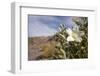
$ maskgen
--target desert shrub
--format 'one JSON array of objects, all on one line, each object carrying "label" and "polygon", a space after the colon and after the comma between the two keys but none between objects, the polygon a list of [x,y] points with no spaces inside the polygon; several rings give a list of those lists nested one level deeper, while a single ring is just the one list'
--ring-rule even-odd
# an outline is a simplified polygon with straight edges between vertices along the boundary
[{"label": "desert shrub", "polygon": [[[57,49],[57,51],[62,51],[63,53],[62,59],[63,58],[64,59],[69,58],[67,59],[80,58],[87,58],[88,56],[88,23],[87,18],[79,18],[79,20],[72,20],[77,24],[78,28],[78,33],[77,33],[77,29],[75,30],[74,28],[73,33],[74,31],[73,35],[75,32],[78,34],[72,36],[76,36],[78,38],[75,40],[69,41],[67,40],[68,36],[68,32],[66,30],[68,29],[63,25],[64,24],[60,25],[59,29],[61,30],[57,33],[56,34],[54,37],[55,39],[58,43],[56,47]],[[82,37],[80,32],[84,32],[84,35],[83,33]],[[79,41],[80,38],[81,41]],[[66,57],[65,55],[66,53]]]}]

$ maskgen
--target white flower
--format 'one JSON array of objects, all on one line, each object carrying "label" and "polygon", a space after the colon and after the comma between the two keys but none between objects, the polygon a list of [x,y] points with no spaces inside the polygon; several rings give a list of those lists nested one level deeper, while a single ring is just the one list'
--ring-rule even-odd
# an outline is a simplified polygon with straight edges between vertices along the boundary
[{"label": "white flower", "polygon": [[[67,41],[72,41],[81,42],[82,40],[81,36],[81,32],[78,30],[73,30],[69,28],[67,29],[66,30],[68,34]],[[83,33],[83,32],[82,31],[82,33]]]},{"label": "white flower", "polygon": [[67,39],[67,41],[74,41],[74,38],[72,36],[68,36]]},{"label": "white flower", "polygon": [[67,34],[68,33],[67,41],[74,41],[74,37],[73,39],[72,34],[73,33],[71,29],[69,27],[68,29],[66,29]]}]

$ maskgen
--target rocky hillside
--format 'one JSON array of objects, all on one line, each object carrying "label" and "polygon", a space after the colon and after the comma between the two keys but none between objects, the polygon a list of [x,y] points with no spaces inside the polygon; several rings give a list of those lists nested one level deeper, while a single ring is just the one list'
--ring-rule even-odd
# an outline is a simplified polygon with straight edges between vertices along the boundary
[{"label": "rocky hillside", "polygon": [[[28,60],[37,60],[41,55],[44,55],[46,57],[46,54],[48,58],[48,53],[50,55],[51,51],[48,52],[48,50],[49,50],[51,49],[54,48],[55,42],[54,40],[52,40],[52,37],[48,36],[48,37],[44,37],[43,35],[42,37],[30,37],[30,38],[28,38]],[[44,51],[46,51],[44,52]],[[45,55],[44,54],[45,54]]]}]

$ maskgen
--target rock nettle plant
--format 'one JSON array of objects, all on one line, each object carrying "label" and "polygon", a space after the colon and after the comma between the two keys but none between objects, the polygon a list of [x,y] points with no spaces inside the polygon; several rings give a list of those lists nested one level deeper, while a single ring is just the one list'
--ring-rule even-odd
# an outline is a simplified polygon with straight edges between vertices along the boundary
[{"label": "rock nettle plant", "polygon": [[67,59],[82,58],[87,58],[88,56],[88,23],[87,18],[81,18],[83,17],[76,19],[73,18],[73,20],[77,26],[75,24],[75,28],[74,25],[72,29],[64,27],[66,26],[62,24],[61,24],[59,28],[59,32],[57,33],[56,34],[54,37],[57,42],[58,42],[56,46],[56,50],[59,51],[60,54],[56,56],[59,56],[60,59]]}]

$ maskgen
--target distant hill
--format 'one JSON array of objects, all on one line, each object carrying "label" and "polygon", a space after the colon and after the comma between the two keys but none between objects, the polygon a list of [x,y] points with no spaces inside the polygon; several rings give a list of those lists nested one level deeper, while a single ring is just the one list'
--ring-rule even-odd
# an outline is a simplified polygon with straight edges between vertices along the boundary
[{"label": "distant hill", "polygon": [[[47,57],[48,57],[48,55],[51,55],[55,46],[56,42],[53,40],[52,36],[46,36],[48,37],[42,36],[40,37],[29,37],[28,40],[28,60],[37,60],[37,58],[41,55],[43,55]],[[44,55],[45,53],[46,55]],[[52,50],[51,51],[51,49],[52,49]],[[50,50],[50,51],[49,52],[49,50]]]}]

